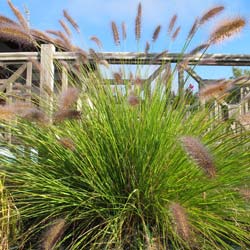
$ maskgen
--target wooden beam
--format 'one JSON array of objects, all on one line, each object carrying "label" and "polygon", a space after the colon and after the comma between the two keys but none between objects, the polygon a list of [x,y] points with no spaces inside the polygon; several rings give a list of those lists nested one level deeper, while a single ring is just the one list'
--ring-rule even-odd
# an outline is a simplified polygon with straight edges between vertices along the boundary
[{"label": "wooden beam", "polygon": [[203,84],[203,80],[192,68],[188,67],[184,69],[186,70],[185,71],[198,83],[199,87],[200,88]]},{"label": "wooden beam", "polygon": [[[169,53],[159,58],[155,59],[159,53],[150,53],[146,54],[142,52],[137,53],[129,52],[100,52],[102,53],[97,53],[98,57],[108,61],[109,64],[139,64],[137,63],[148,65],[160,65],[168,63],[176,63],[181,60],[188,61],[189,65],[204,65],[231,66],[250,66],[250,55],[238,54],[205,54],[203,55],[199,54],[193,55],[187,54],[173,53]],[[28,61],[31,59],[35,60],[39,60],[40,56],[38,52],[15,52],[11,53],[0,53],[0,63],[7,62],[5,61],[12,62]],[[78,57],[77,53],[73,52],[55,52],[52,58],[59,60],[76,60]],[[90,55],[89,58],[91,62],[93,59]]]}]

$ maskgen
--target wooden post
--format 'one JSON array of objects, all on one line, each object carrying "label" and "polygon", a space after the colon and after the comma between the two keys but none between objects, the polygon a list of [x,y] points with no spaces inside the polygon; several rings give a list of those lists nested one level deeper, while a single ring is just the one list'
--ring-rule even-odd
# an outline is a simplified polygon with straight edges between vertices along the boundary
[{"label": "wooden post", "polygon": [[26,79],[26,83],[27,91],[26,91],[28,95],[26,98],[26,102],[31,102],[31,95],[32,79],[32,62],[28,62],[27,64]]},{"label": "wooden post", "polygon": [[55,46],[52,44],[42,44],[41,47],[41,61],[40,82],[40,95],[41,99],[40,102],[42,106],[49,109],[49,113],[52,113],[53,107],[53,101],[54,81],[54,66],[53,59],[55,51]]}]

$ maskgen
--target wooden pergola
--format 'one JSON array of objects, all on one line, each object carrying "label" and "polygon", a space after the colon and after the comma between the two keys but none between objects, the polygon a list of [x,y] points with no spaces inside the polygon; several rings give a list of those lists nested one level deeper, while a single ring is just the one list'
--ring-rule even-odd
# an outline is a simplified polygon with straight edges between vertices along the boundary
[{"label": "wooden pergola", "polygon": [[[39,52],[4,52],[0,53],[0,65],[2,69],[11,66],[15,69],[8,77],[0,79],[0,92],[5,92],[7,95],[13,91],[13,84],[19,81],[20,78],[25,79],[24,83],[27,88],[27,98],[30,98],[31,90],[34,81],[42,94],[45,85],[53,93],[56,78],[56,74],[60,74],[61,84],[61,89],[66,89],[68,85],[68,74],[66,66],[62,66],[61,72],[55,73],[55,61],[75,62],[79,56],[76,52],[58,52],[53,44],[42,44]],[[239,55],[210,54],[196,55],[172,53],[161,54],[153,53],[144,54],[146,53],[118,52],[101,52],[96,55],[103,60],[106,60],[109,64],[148,65],[158,65],[157,69],[151,74],[147,80],[147,82],[151,82],[159,76],[163,69],[164,65],[177,63],[181,61],[186,63],[186,67],[178,67],[178,86],[179,90],[184,89],[184,73],[185,71],[198,83],[199,87],[208,84],[216,82],[215,80],[203,79],[193,70],[193,66],[199,65],[208,66],[250,66],[250,55]],[[241,98],[243,98],[250,93],[250,81],[239,83],[241,90]],[[41,68],[39,73],[36,72],[36,78],[34,73],[36,70],[33,64],[35,61],[40,62]],[[249,111],[249,102],[245,102],[241,109],[244,113]],[[90,53],[89,60],[90,62],[94,63],[94,59]],[[8,99],[11,103],[11,98]]]}]

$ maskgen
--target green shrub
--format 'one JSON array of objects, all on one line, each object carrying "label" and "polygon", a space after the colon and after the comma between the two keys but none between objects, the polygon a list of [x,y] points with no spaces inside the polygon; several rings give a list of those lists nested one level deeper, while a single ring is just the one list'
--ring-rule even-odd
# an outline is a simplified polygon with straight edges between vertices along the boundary
[{"label": "green shrub", "polygon": [[[249,197],[249,132],[237,133],[232,129],[230,122],[212,118],[208,107],[200,107],[195,97],[190,111],[189,101],[190,93],[184,91],[175,96],[171,92],[173,78],[171,74],[164,81],[159,78],[154,84],[153,88],[149,87],[149,82],[132,78],[133,88],[130,81],[125,82],[125,87],[122,93],[116,84],[112,89],[98,73],[84,77],[86,66],[79,74],[83,79],[82,83],[76,80],[71,83],[79,88],[71,88],[61,95],[52,117],[47,118],[46,111],[26,106],[22,112],[16,112],[19,117],[16,123],[2,125],[7,126],[18,144],[14,145],[1,143],[10,149],[11,155],[1,155],[2,167],[7,176],[7,185],[21,214],[22,233],[19,238],[19,249],[52,249],[56,247],[64,249],[179,249],[200,249],[213,250],[232,249],[232,245],[245,249],[250,247],[249,234],[250,222]],[[220,40],[221,29],[217,29],[211,37],[211,41]],[[140,25],[141,8],[139,8],[135,24]],[[81,105],[80,111],[75,109],[76,99]],[[140,30],[137,25],[136,38],[140,39]],[[231,35],[230,29],[225,29],[224,35]],[[120,43],[115,30],[114,35],[116,43]],[[209,17],[205,15],[200,23],[204,23]],[[121,79],[121,75],[115,75],[118,83]],[[84,89],[87,85],[87,90],[83,93],[78,89]],[[11,113],[17,107],[12,106]],[[113,22],[111,28],[116,29]]]}]

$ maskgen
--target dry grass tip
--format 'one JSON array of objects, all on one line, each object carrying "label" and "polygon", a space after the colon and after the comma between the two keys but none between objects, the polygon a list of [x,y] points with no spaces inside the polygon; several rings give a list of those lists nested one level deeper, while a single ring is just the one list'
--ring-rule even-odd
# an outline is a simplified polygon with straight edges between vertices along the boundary
[{"label": "dry grass tip", "polygon": [[230,81],[221,80],[217,83],[211,84],[207,86],[202,88],[199,93],[199,96],[200,100],[205,101],[207,101],[215,98],[219,99],[223,97],[227,91],[229,91],[232,87],[232,85]]},{"label": "dry grass tip", "polygon": [[210,36],[209,41],[214,44],[223,41],[228,38],[229,38],[238,33],[242,30],[246,23],[245,19],[240,17],[238,17],[236,18],[227,20],[220,23]]},{"label": "dry grass tip", "polygon": [[190,239],[190,226],[189,224],[187,215],[184,207],[182,207],[179,203],[175,202],[174,201],[171,205],[170,203],[170,211],[172,214],[173,222],[175,226],[177,234],[184,240],[189,241]]},{"label": "dry grass tip", "polygon": [[69,14],[66,10],[63,10],[63,14],[66,19],[79,34],[80,32],[80,31],[79,27],[77,23]]},{"label": "dry grass tip", "polygon": [[66,221],[63,219],[56,219],[45,234],[42,240],[42,249],[45,250],[50,250],[54,249],[54,248],[57,243],[61,238],[65,230],[66,225]]},{"label": "dry grass tip", "polygon": [[142,11],[142,7],[141,3],[139,3],[137,9],[137,14],[135,22],[135,37],[137,41],[139,41],[141,37],[141,25]]},{"label": "dry grass tip", "polygon": [[225,8],[225,7],[221,5],[222,6],[216,6],[212,8],[205,12],[201,18],[200,17],[200,21],[199,24],[201,25],[207,22],[217,15],[221,13]]},{"label": "dry grass tip", "polygon": [[180,138],[180,139],[184,148],[186,152],[195,162],[207,175],[208,177],[213,178],[216,176],[216,170],[214,162],[211,155],[210,154],[206,147],[201,143],[199,139],[194,137],[188,136],[184,136]]},{"label": "dry grass tip", "polygon": [[116,45],[119,45],[120,43],[120,41],[118,29],[116,24],[113,20],[111,23],[111,25],[113,36],[114,41]]},{"label": "dry grass tip", "polygon": [[59,106],[59,110],[66,110],[70,108],[76,103],[80,93],[78,89],[73,87],[71,87],[63,91],[59,97],[58,106]]}]

